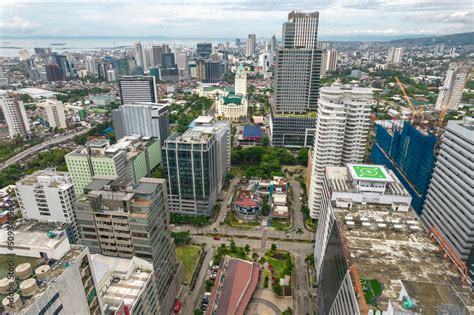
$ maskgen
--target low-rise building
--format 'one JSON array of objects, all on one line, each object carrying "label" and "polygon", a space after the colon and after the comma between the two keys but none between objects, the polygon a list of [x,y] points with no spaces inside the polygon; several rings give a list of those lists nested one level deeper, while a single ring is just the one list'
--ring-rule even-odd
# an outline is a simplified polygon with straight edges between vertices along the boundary
[{"label": "low-rise building", "polygon": [[248,106],[247,105],[247,97],[239,94],[229,94],[226,96],[222,95],[216,98],[215,102],[217,110],[216,116],[220,118],[225,120],[229,120],[234,122],[238,122],[246,119]]},{"label": "low-rise building", "polygon": [[234,202],[234,210],[237,217],[241,219],[249,221],[254,220],[258,217],[257,216],[261,214],[262,206],[262,198],[255,193],[255,186],[247,186],[247,187],[239,191],[237,199]]},{"label": "low-rise building", "polygon": [[239,135],[237,140],[239,145],[242,146],[256,146],[261,145],[262,139],[262,130],[260,126],[256,126],[248,125],[249,126],[244,126],[243,131],[241,135]]},{"label": "low-rise building", "polygon": [[57,100],[48,99],[44,101],[37,104],[39,116],[43,120],[43,124],[48,127],[55,128],[61,128],[66,129],[67,127],[64,104],[62,102]]}]

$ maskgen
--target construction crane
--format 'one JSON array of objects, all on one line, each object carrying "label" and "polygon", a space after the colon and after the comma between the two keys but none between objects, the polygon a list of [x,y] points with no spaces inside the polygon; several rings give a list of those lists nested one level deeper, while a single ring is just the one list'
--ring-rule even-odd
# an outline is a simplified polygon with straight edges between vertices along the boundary
[{"label": "construction crane", "polygon": [[396,82],[403,94],[404,98],[409,106],[413,113],[412,118],[412,120],[418,120],[423,112],[423,109],[421,108],[417,109],[413,104],[410,98],[407,94],[404,87],[403,83],[400,81],[398,77],[395,77]]},{"label": "construction crane", "polygon": [[[441,129],[443,125],[444,121],[446,115],[448,110],[448,106],[445,100],[441,106],[441,109],[439,114],[437,123],[438,131],[441,132]],[[464,87],[467,83],[471,78],[471,77],[474,73],[474,68],[471,68],[469,73],[467,74],[465,79],[464,82]]]}]

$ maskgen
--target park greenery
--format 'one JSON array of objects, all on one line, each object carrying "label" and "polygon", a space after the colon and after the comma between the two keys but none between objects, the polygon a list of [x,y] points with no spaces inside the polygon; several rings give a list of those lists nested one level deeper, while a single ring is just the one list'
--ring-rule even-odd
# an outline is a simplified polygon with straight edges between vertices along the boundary
[{"label": "park greenery", "polygon": [[171,213],[170,216],[170,223],[175,224],[190,224],[198,226],[206,225],[211,223],[209,217],[202,215],[192,216],[173,213]]},{"label": "park greenery", "polygon": [[107,122],[100,123],[90,130],[85,134],[84,135],[76,136],[74,138],[75,143],[82,145],[85,145],[89,138],[92,137],[96,137],[103,136],[108,139],[109,139],[111,144],[114,144],[116,141],[115,133],[112,131],[113,132],[102,133],[107,129],[112,127],[112,121],[105,121]]},{"label": "park greenery", "polygon": [[169,120],[170,124],[176,123],[176,132],[183,132],[187,130],[190,123],[196,118],[201,115],[202,115],[203,111],[207,112],[211,108],[213,101],[205,97],[201,97],[196,94],[184,95],[184,100],[186,100],[186,104],[182,105],[176,104],[172,104],[170,107],[170,111]]},{"label": "park greenery", "polygon": [[41,141],[37,139],[26,140],[19,136],[9,141],[0,142],[0,162],[6,161],[16,155],[30,147],[39,144]]},{"label": "park greenery", "polygon": [[236,148],[232,150],[232,165],[246,165],[245,170],[245,174],[246,178],[259,177],[267,179],[276,176],[284,176],[282,169],[282,165],[301,165],[306,166],[307,160],[308,149],[306,148],[301,149],[295,153],[285,148],[267,147],[251,147],[247,148]]},{"label": "park greenery", "polygon": [[72,89],[68,89],[57,91],[61,93],[56,95],[57,99],[63,102],[69,102],[73,103],[79,101],[81,101],[86,97],[90,95],[107,93],[111,90],[109,88],[105,88],[91,87],[93,88]]},{"label": "park greenery", "polygon": [[248,252],[246,252],[245,248],[238,246],[236,246],[235,242],[232,238],[229,242],[229,246],[228,246],[224,243],[221,244],[218,248],[213,261],[214,265],[219,265],[220,262],[222,257],[227,255],[232,257],[246,260],[250,261],[251,259],[247,256]]},{"label": "park greenery", "polygon": [[186,283],[190,283],[194,273],[202,252],[202,247],[195,245],[177,245],[176,248],[176,255],[178,260],[183,263],[184,281]]},{"label": "park greenery", "polygon": [[189,244],[189,243],[191,240],[190,232],[188,231],[184,231],[180,232],[171,232],[171,235],[174,239],[174,243],[177,245],[184,245]]},{"label": "park greenery", "polygon": [[9,185],[14,184],[21,178],[26,175],[32,174],[33,172],[47,168],[55,168],[59,171],[66,171],[67,169],[64,157],[70,150],[56,148],[40,153],[32,160],[23,164],[17,163],[11,165],[2,170],[0,177],[0,187],[4,187]]}]

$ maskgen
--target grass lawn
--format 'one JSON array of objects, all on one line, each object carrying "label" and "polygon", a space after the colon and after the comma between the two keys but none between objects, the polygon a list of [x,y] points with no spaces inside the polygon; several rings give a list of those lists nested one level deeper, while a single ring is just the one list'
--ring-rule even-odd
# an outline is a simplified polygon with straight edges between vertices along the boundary
[{"label": "grass lawn", "polygon": [[277,230],[285,232],[289,231],[291,228],[291,223],[289,222],[281,222],[276,220],[272,220],[271,223],[271,227],[275,228]]},{"label": "grass lawn", "polygon": [[265,255],[265,258],[268,263],[268,264],[272,265],[273,269],[274,269],[275,275],[278,278],[283,278],[285,275],[284,271],[287,263],[285,257],[285,256],[287,252],[283,251],[277,250],[273,256],[269,250]]},{"label": "grass lawn", "polygon": [[[14,256],[14,268],[23,263],[30,263],[32,266],[33,271],[38,264],[39,258],[28,257],[22,256]],[[9,255],[0,255],[0,279],[2,279],[7,276],[8,272],[8,259]]]},{"label": "grass lawn", "polygon": [[202,251],[201,247],[194,245],[181,245],[176,247],[176,252],[178,260],[183,263],[184,275],[184,283],[189,283],[190,282]]},{"label": "grass lawn", "polygon": [[245,172],[242,166],[231,166],[229,173],[233,175],[235,177],[241,177],[245,175]]},{"label": "grass lawn", "polygon": [[373,305],[376,303],[378,297],[381,295],[382,291],[382,287],[380,282],[375,279],[371,279],[367,280],[368,279],[363,279],[361,280],[363,288],[365,292],[364,296],[367,303]]},{"label": "grass lawn", "polygon": [[262,224],[258,221],[252,221],[246,222],[248,221],[242,221],[242,219],[239,223],[238,217],[237,219],[233,210],[232,210],[230,211],[229,211],[225,221],[228,226],[234,227],[249,228],[253,228],[257,226],[259,226]]}]

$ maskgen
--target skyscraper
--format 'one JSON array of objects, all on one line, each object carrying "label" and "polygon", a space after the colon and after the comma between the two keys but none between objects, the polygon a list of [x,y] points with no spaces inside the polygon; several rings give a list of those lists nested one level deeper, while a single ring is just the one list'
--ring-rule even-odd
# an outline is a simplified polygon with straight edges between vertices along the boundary
[{"label": "skyscraper", "polygon": [[87,56],[86,58],[85,65],[86,63],[86,68],[89,73],[89,75],[94,76],[97,74],[97,69],[95,59],[91,56]]},{"label": "skyscraper", "polygon": [[154,76],[124,76],[119,79],[119,87],[122,104],[128,104],[136,102],[150,102],[155,103],[158,101],[158,97],[156,89],[156,82]]},{"label": "skyscraper", "polygon": [[182,265],[177,261],[173,239],[168,227],[169,217],[165,179],[143,178],[134,186],[129,186],[129,183],[109,178],[102,178],[98,177],[85,187],[85,194],[77,200],[75,210],[79,225],[82,244],[88,246],[91,253],[97,253],[109,256],[128,258],[135,256],[147,260],[153,264],[155,286],[157,295],[155,302],[158,306],[158,314],[169,314],[177,296],[182,280]]},{"label": "skyscraper", "polygon": [[316,122],[316,113],[319,88],[321,53],[316,47],[319,12],[301,13],[292,11],[288,16],[288,22],[283,24],[283,47],[277,50],[275,63],[274,88],[271,110],[271,121],[270,126],[273,146],[303,147],[312,145],[314,130]]},{"label": "skyscraper", "polygon": [[132,104],[125,104],[112,111],[113,124],[117,139],[119,139],[127,135],[139,135],[143,137],[151,137],[159,139],[161,144],[168,138],[169,130],[169,110],[168,105],[164,105],[155,103],[136,103]]},{"label": "skyscraper", "polygon": [[419,216],[421,215],[423,206],[434,167],[435,161],[435,154],[437,142],[437,137],[428,130],[412,125],[408,121],[384,120],[377,120],[375,127],[375,141],[372,147],[371,156],[371,162],[383,165],[390,169],[395,173],[412,197],[412,201],[411,206]]},{"label": "skyscraper", "polygon": [[211,215],[219,193],[222,187],[226,173],[230,166],[231,134],[231,127],[230,122],[216,121],[210,116],[200,116],[192,123],[195,125],[182,134],[176,133],[170,136],[166,141],[162,149],[164,170],[168,183],[168,201],[171,212],[192,215]]},{"label": "skyscraper", "polygon": [[317,219],[319,215],[324,172],[326,167],[331,166],[339,166],[349,163],[360,163],[363,161],[370,123],[370,107],[372,103],[372,90],[368,88],[361,88],[339,87],[334,86],[322,88],[319,103],[314,146],[311,159],[308,167],[311,167],[310,191],[308,199],[308,204],[311,217]]},{"label": "skyscraper", "polygon": [[13,138],[18,135],[24,137],[30,133],[30,128],[27,117],[25,109],[23,103],[17,99],[14,95],[8,95],[8,94],[0,98],[0,102],[4,116],[8,126],[9,134],[10,138]]},{"label": "skyscraper", "polygon": [[154,66],[157,67],[161,66],[161,54],[163,53],[163,49],[161,45],[154,45],[152,46],[152,50]]},{"label": "skyscraper", "polygon": [[136,42],[134,45],[134,54],[137,67],[138,66],[143,68],[144,66],[144,54],[142,45],[140,42]]},{"label": "skyscraper", "polygon": [[212,53],[212,43],[202,42],[204,43],[197,43],[196,56],[196,57],[206,59],[208,59]]},{"label": "skyscraper", "polygon": [[336,70],[337,68],[337,62],[338,54],[336,50],[334,49],[329,49],[324,51],[323,51],[322,55],[321,76],[325,76],[327,72],[332,72]]},{"label": "skyscraper", "polygon": [[62,102],[56,100],[49,99],[37,104],[38,112],[41,119],[46,123],[48,127],[55,128],[61,128],[66,129],[67,127],[65,112],[64,106]]},{"label": "skyscraper", "polygon": [[449,121],[442,139],[440,148],[421,217],[425,226],[433,235],[453,262],[458,258],[463,261],[466,275],[470,277],[471,286],[474,281],[474,217],[473,196],[474,186],[473,182],[474,166],[474,118],[467,118],[463,121]]},{"label": "skyscraper", "polygon": [[60,72],[59,66],[56,64],[47,64],[46,66],[45,64],[46,77],[48,81],[52,82],[56,81],[60,81],[64,80],[64,79]]},{"label": "skyscraper", "polygon": [[271,47],[271,51],[274,52],[277,50],[277,42],[276,37],[274,34],[271,39],[271,43],[270,41]]},{"label": "skyscraper", "polygon": [[400,63],[402,59],[403,52],[403,48],[401,47],[395,48],[397,47],[392,47],[388,49],[387,62],[392,63]]},{"label": "skyscraper", "polygon": [[248,37],[246,45],[246,55],[249,56],[255,54],[256,50],[256,35],[254,34],[249,34]]},{"label": "skyscraper", "polygon": [[471,71],[471,67],[467,64],[460,62],[451,63],[445,77],[443,86],[439,88],[439,92],[436,104],[436,110],[440,111],[443,109],[453,110],[457,110],[461,101],[464,90],[465,83]]}]

